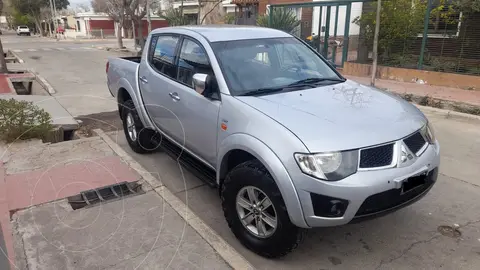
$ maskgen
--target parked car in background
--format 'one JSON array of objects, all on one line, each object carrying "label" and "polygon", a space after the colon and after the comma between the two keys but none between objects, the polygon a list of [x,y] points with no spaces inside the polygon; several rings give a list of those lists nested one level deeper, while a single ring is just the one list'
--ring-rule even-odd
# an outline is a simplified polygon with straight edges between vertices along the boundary
[{"label": "parked car in background", "polygon": [[56,32],[60,34],[64,34],[65,30],[62,26],[58,26],[57,31]]},{"label": "parked car in background", "polygon": [[22,25],[23,26],[18,26],[16,31],[17,35],[26,35],[30,36],[31,34],[31,32],[28,26]]},{"label": "parked car in background", "polygon": [[288,33],[268,28],[237,26],[185,26],[156,29],[150,33],[142,57],[110,58],[106,66],[108,89],[117,100],[127,142],[136,153],[147,153],[161,147],[210,184],[219,188],[225,218],[234,235],[248,248],[265,257],[277,257],[285,255],[297,247],[303,236],[304,228],[336,226],[385,214],[406,206],[422,198],[436,182],[440,160],[440,148],[429,122],[420,110],[413,105],[384,91],[359,84],[346,79],[310,46]]}]

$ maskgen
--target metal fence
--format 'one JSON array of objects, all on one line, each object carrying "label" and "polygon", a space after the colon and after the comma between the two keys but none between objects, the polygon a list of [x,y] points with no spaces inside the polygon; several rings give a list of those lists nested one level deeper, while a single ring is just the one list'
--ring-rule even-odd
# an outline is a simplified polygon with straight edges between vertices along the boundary
[{"label": "metal fence", "polygon": [[[468,6],[459,6],[456,1],[440,0],[382,0],[378,54],[378,65],[385,66],[457,73],[472,75],[480,75],[480,12]],[[290,9],[301,23],[292,33],[300,37],[338,66],[343,66],[345,61],[368,64],[372,63],[373,42],[377,1],[367,1],[338,0],[301,3],[271,5],[269,15],[270,25],[275,28],[285,27],[275,23],[275,13],[282,9]]]},{"label": "metal fence", "polygon": [[98,39],[115,38],[116,37],[114,29],[91,29],[87,31],[87,37],[90,38],[94,39]]}]

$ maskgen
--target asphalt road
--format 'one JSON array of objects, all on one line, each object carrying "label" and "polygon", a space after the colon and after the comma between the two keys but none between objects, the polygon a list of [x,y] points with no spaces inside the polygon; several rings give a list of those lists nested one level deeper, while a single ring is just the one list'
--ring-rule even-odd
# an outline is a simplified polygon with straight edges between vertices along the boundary
[{"label": "asphalt road", "polygon": [[[180,168],[177,163],[165,154],[160,152],[147,155],[136,155],[128,148],[122,131],[112,136],[118,143],[149,171],[157,175],[167,187],[192,208],[192,210],[259,269],[480,269],[480,185],[480,165],[480,124],[466,121],[448,119],[434,115],[428,115],[436,129],[442,148],[442,162],[438,181],[428,195],[420,201],[406,208],[387,216],[362,223],[334,228],[311,229],[305,241],[295,252],[284,258],[276,260],[268,260],[255,255],[241,246],[230,231],[224,219],[217,190],[212,189],[188,172]],[[104,71],[106,58],[115,53],[97,50],[41,50],[41,48],[53,48],[62,44],[68,44],[72,48],[90,46],[89,42],[56,42],[33,37],[4,36],[0,37],[6,48],[22,50],[19,55],[26,61],[26,65],[34,68],[52,84],[57,91],[56,98],[75,116],[115,110],[116,106],[106,89]],[[440,226],[452,226],[458,223],[461,236],[450,235]]]},{"label": "asphalt road", "polygon": [[[54,96],[74,117],[79,116],[108,111],[113,111],[117,109],[117,104],[108,91],[106,85],[105,65],[109,56],[124,56],[125,54],[108,51],[94,48],[97,46],[104,47],[115,47],[116,40],[96,40],[92,41],[88,40],[76,41],[56,41],[51,39],[32,36],[17,36],[13,33],[6,33],[0,37],[5,48],[12,50],[21,58],[25,61],[25,66],[31,68],[45,78],[53,87],[57,92]],[[125,41],[125,45],[130,45],[131,41]]]}]

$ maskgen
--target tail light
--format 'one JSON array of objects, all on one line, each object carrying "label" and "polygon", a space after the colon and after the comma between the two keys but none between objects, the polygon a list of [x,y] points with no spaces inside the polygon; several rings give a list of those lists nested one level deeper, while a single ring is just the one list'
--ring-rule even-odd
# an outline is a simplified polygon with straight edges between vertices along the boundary
[{"label": "tail light", "polygon": [[106,73],[108,73],[109,67],[109,63],[107,60],[106,67]]}]

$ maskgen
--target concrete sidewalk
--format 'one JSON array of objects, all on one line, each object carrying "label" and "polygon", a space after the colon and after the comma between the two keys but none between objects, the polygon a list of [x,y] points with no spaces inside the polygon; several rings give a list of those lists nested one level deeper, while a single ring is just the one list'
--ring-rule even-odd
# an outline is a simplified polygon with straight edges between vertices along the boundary
[{"label": "concrete sidewalk", "polygon": [[[465,103],[473,105],[480,105],[480,89],[474,90],[465,90],[456,88],[428,85],[406,82],[400,82],[391,80],[377,79],[376,82],[376,87],[379,88],[384,89],[401,94],[412,94],[420,96],[428,96],[434,98]],[[345,75],[345,77],[365,85],[370,85],[370,77],[360,77]]]},{"label": "concrete sidewalk", "polygon": [[[53,144],[46,144],[33,140],[3,146],[0,150],[2,157],[0,168],[0,221],[5,247],[0,247],[10,261],[11,269],[155,269],[163,268],[184,269],[251,269],[250,264],[190,211],[187,206],[166,190],[161,182],[126,154],[102,132],[97,132],[102,136]],[[66,198],[85,191],[127,181],[141,184],[141,192],[122,198],[74,210]]]}]

